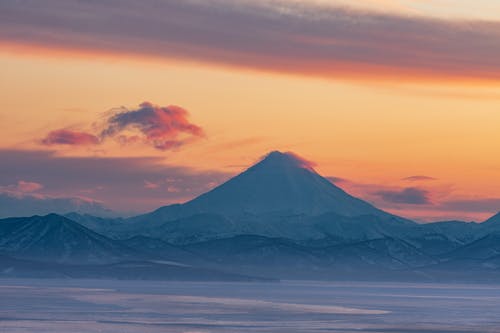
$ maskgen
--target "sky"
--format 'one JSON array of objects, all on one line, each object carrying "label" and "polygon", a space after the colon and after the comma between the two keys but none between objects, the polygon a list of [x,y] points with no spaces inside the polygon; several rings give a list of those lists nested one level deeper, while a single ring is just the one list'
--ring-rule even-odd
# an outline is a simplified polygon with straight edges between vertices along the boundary
[{"label": "sky", "polygon": [[145,212],[166,204],[185,202],[241,172],[272,150],[292,151],[316,163],[316,170],[346,191],[391,212],[420,221],[451,219],[482,221],[500,210],[500,158],[498,154],[500,114],[500,3],[495,0],[370,0],[364,1],[292,0],[258,1],[202,0],[106,0],[102,1],[80,0],[0,0],[0,204],[77,207],[105,207],[123,214]]}]

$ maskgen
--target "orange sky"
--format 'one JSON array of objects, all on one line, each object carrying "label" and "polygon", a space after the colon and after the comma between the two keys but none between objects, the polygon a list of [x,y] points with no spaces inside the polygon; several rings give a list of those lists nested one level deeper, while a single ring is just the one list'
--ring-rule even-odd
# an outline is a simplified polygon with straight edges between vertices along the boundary
[{"label": "orange sky", "polygon": [[[395,79],[378,70],[372,75],[349,74],[350,67],[342,67],[346,75],[324,75],[257,68],[177,57],[151,56],[116,52],[107,54],[77,49],[46,46],[35,47],[29,43],[8,40],[0,44],[0,115],[1,149],[28,150],[56,150],[58,156],[101,157],[160,157],[166,165],[182,166],[201,171],[214,170],[230,175],[241,171],[270,150],[293,151],[317,163],[317,171],[326,176],[339,177],[348,180],[337,184],[350,192],[400,215],[426,220],[442,218],[483,219],[500,210],[500,158],[498,153],[500,114],[500,80],[476,77],[440,80],[428,75],[413,75],[402,72]],[[204,129],[206,136],[178,149],[161,151],[143,143],[122,146],[114,140],[109,140],[98,146],[66,146],[45,147],[39,142],[51,130],[63,128],[90,132],[110,109],[121,106],[134,108],[145,100],[161,106],[178,105],[189,111],[189,121]],[[407,188],[417,188],[426,192],[428,204],[404,204],[384,201],[374,194],[379,189],[397,192]],[[424,181],[401,180],[414,175],[424,175],[435,179]],[[472,205],[460,209],[459,201],[480,202]],[[143,209],[153,209],[161,200],[156,199]],[[165,197],[165,205],[177,199]],[[490,206],[483,208],[482,201],[490,202]],[[186,196],[179,196],[178,200],[187,200]],[[96,199],[107,201],[97,195]]]}]

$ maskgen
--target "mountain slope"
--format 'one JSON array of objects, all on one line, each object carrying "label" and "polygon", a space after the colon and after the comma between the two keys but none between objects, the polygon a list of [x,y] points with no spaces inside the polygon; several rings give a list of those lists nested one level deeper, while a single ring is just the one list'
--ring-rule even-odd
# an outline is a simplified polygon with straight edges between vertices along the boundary
[{"label": "mountain slope", "polygon": [[54,214],[43,216],[35,216],[24,218],[12,218],[0,220],[0,252],[19,258],[57,262],[74,263],[95,263],[112,262],[134,257],[133,251],[117,242],[94,232],[67,218]]},{"label": "mountain slope", "polygon": [[335,212],[340,215],[349,216],[354,216],[366,214],[384,214],[379,210],[365,202],[349,195],[318,174],[305,162],[290,153],[281,153],[276,151],[271,153],[264,159],[244,172],[211,191],[198,197],[185,205],[190,210],[202,212],[214,212],[225,215],[238,215],[242,213],[256,215],[277,213],[302,214],[313,216],[328,212]]},{"label": "mountain slope", "polygon": [[0,278],[67,278],[118,279],[141,280],[166,280],[189,281],[272,281],[272,279],[256,277],[248,275],[234,274],[208,268],[196,267],[184,265],[173,264],[166,262],[142,261],[130,261],[108,264],[92,264],[78,265],[72,264],[35,261],[23,259],[18,259],[6,256],[0,254]]},{"label": "mountain slope", "polygon": [[119,241],[124,245],[135,250],[137,253],[141,253],[145,257],[158,260],[180,263],[189,263],[191,264],[200,262],[199,258],[195,255],[181,248],[156,238],[141,236],[133,236],[135,237]]},{"label": "mountain slope", "polygon": [[95,216],[88,214],[82,214],[73,212],[63,215],[67,218],[78,223],[83,226],[109,238],[116,239],[123,238],[123,235],[127,233],[129,225],[123,218],[110,218]]},{"label": "mountain slope", "polygon": [[497,214],[491,217],[482,223],[481,224],[486,233],[490,233],[495,232],[500,233],[500,213],[497,213]]},{"label": "mountain slope", "polygon": [[500,225],[500,212],[499,212],[485,221],[484,220],[483,225],[488,226],[496,225]]},{"label": "mountain slope", "polygon": [[[275,151],[268,154],[265,158],[242,173],[210,191],[186,203],[162,207],[151,213],[128,219],[126,225],[134,227],[128,231],[127,238],[137,233],[179,243],[194,242],[243,234],[255,234],[272,237],[305,238],[317,239],[326,237],[324,232],[315,226],[312,217],[328,214],[335,218],[323,219],[323,229],[327,229],[326,225],[344,217],[343,222],[359,216],[370,216],[388,221],[392,224],[415,224],[412,222],[395,216],[378,209],[366,202],[350,195],[314,171],[310,163],[291,153],[283,153]],[[385,235],[377,232],[377,237]],[[371,219],[366,219],[368,225]]]},{"label": "mountain slope", "polygon": [[493,233],[465,245],[445,255],[446,258],[458,260],[461,259],[488,259],[493,257],[500,256],[500,233]]},{"label": "mountain slope", "polygon": [[371,240],[331,246],[320,246],[316,247],[299,244],[289,239],[279,238],[272,238],[254,235],[241,235],[233,237],[186,245],[185,249],[197,254],[205,259],[234,272],[248,274],[252,272],[259,275],[287,279],[334,279],[339,276],[364,279],[361,273],[371,272],[369,273],[385,274],[390,278],[391,272],[404,271],[436,263],[437,261],[404,241],[388,237]]}]

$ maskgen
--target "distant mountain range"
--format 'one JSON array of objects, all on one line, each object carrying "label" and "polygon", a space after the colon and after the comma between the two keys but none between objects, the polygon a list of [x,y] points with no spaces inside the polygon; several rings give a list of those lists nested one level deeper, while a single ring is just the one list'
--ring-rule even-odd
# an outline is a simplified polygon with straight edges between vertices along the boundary
[{"label": "distant mountain range", "polygon": [[83,214],[90,214],[95,216],[108,217],[116,217],[121,215],[107,208],[99,202],[80,198],[54,197],[43,195],[38,195],[35,193],[22,193],[2,191],[0,186],[0,218],[28,216],[35,215],[44,215],[52,213],[65,214],[72,212],[77,212]]},{"label": "distant mountain range", "polygon": [[74,213],[63,216],[54,214],[0,220],[0,276],[54,276],[175,279],[226,279],[233,280],[272,279],[357,279],[449,281],[497,281],[500,277],[500,214],[482,223],[469,223],[454,221],[425,224],[419,224],[383,211],[366,202],[351,196],[315,172],[308,163],[289,153],[272,152],[264,159],[241,174],[212,190],[186,203],[162,207],[151,213],[125,219],[102,218]]}]

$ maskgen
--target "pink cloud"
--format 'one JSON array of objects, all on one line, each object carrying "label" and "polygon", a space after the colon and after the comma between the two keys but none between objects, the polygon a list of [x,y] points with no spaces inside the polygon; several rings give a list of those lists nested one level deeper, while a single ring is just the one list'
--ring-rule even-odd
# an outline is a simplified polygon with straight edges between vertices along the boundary
[{"label": "pink cloud", "polygon": [[192,123],[188,119],[188,112],[184,109],[178,106],[170,106],[164,107],[153,104],[149,102],[142,102],[137,109],[120,108],[118,112],[111,116],[107,121],[105,129],[101,133],[101,138],[114,137],[120,133],[120,140],[128,142],[131,141],[137,141],[137,135],[129,136],[122,133],[126,130],[135,130],[141,134],[144,141],[149,144],[160,150],[168,150],[177,148],[197,138],[206,136],[202,128]]},{"label": "pink cloud", "polygon": [[156,189],[160,187],[160,184],[148,181],[144,181],[144,188],[149,189]]},{"label": "pink cloud", "polygon": [[170,106],[164,107],[153,104],[149,102],[144,102],[134,109],[128,109],[124,107],[114,109],[109,117],[101,125],[102,129],[99,134],[94,134],[81,131],[74,131],[66,129],[60,129],[49,132],[45,138],[40,141],[42,145],[72,145],[76,146],[83,145],[97,145],[103,143],[107,138],[112,138],[123,145],[128,145],[143,142],[159,150],[173,150],[185,145],[205,136],[203,129],[199,126],[189,121],[188,118],[189,114],[186,110],[178,106]]},{"label": "pink cloud", "polygon": [[18,181],[17,185],[17,189],[21,192],[27,193],[32,192],[39,190],[43,188],[43,185],[35,182],[29,182],[21,180],[22,181]]},{"label": "pink cloud", "polygon": [[39,183],[20,180],[15,184],[13,184],[5,186],[0,186],[0,193],[6,194],[18,197],[23,196],[28,193],[36,192],[37,191],[43,188],[43,185]]},{"label": "pink cloud", "polygon": [[100,141],[98,137],[92,134],[84,132],[79,131],[75,131],[64,129],[60,129],[49,132],[45,138],[41,140],[41,144],[50,146],[53,145],[94,145],[99,144]]}]

